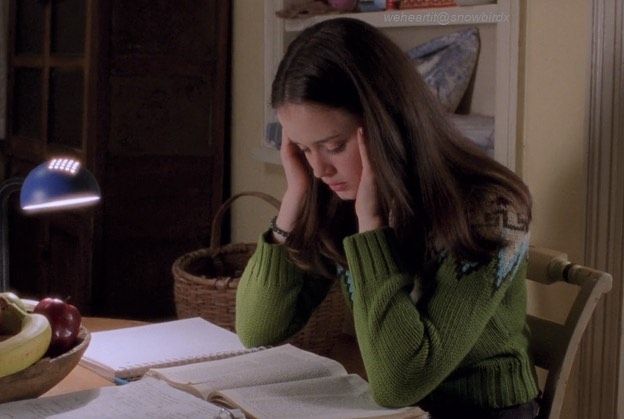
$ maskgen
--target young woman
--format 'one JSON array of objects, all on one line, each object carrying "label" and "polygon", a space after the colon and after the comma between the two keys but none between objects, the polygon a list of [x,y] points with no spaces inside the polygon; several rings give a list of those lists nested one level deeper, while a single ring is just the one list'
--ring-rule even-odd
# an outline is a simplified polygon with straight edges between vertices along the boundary
[{"label": "young woman", "polygon": [[272,102],[284,132],[280,153],[288,185],[279,212],[249,263],[238,287],[236,328],[242,342],[249,346],[277,344],[298,331],[326,294],[333,278],[339,277],[353,315],[355,332],[373,394],[379,404],[394,407],[418,404],[437,417],[534,418],[538,390],[528,352],[525,319],[526,296],[525,279],[531,200],[528,189],[513,172],[491,159],[462,137],[447,121],[444,114],[421,77],[401,50],[375,28],[353,19],[333,19],[306,29],[289,47],[272,85]]}]

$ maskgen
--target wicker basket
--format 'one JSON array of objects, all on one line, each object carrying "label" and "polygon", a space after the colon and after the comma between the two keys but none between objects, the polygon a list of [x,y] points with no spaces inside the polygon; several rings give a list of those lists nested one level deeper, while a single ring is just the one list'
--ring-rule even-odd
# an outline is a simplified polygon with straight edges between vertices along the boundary
[{"label": "wicker basket", "polygon": [[[252,243],[242,243],[219,245],[222,217],[233,201],[243,196],[255,196],[279,208],[279,201],[269,195],[258,192],[244,192],[233,196],[223,203],[213,218],[210,247],[185,254],[176,260],[172,267],[176,311],[179,318],[199,316],[234,332],[236,292],[239,280],[248,260],[255,250],[256,245]],[[305,327],[291,338],[288,342],[307,350],[324,355],[329,353],[342,331],[345,313],[343,297],[337,280],[326,298],[314,312]]]}]

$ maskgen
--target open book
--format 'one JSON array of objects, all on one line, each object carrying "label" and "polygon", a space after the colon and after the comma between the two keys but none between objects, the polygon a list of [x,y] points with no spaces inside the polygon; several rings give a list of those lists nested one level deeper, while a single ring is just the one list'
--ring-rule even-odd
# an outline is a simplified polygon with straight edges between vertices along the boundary
[{"label": "open book", "polygon": [[172,386],[222,406],[241,409],[249,418],[363,418],[367,417],[426,418],[427,414],[417,407],[397,409],[383,408],[374,402],[367,382],[357,375],[348,373],[338,362],[297,348],[291,345],[284,345],[232,358],[173,367],[148,370],[146,376],[164,380]]},{"label": "open book", "polygon": [[170,419],[221,418],[237,419],[242,417],[242,413],[235,411],[231,412],[220,407],[173,388],[161,380],[146,378],[125,385],[97,388],[59,395],[4,403],[0,403],[0,419],[26,418],[31,419]]},{"label": "open book", "polygon": [[116,419],[227,418],[232,419],[255,418],[341,418],[426,418],[427,414],[417,407],[387,409],[377,405],[372,398],[368,384],[357,375],[349,375],[340,364],[330,359],[301,350],[289,345],[285,345],[231,358],[152,370],[143,378],[128,384],[0,404],[0,418],[28,417],[34,419],[54,418],[73,419]]},{"label": "open book", "polygon": [[91,341],[80,362],[81,365],[112,381],[117,378],[128,380],[138,379],[150,368],[185,364],[240,355],[257,349],[245,349],[236,334],[201,318],[200,317],[185,319],[92,333]]}]

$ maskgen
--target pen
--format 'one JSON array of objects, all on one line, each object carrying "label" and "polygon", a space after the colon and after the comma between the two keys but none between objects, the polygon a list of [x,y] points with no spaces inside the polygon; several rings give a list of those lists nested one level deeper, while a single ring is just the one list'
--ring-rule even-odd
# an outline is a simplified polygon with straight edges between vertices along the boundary
[{"label": "pen", "polygon": [[221,407],[219,411],[219,413],[217,417],[219,419],[234,419],[234,415],[227,409]]},{"label": "pen", "polygon": [[123,385],[128,383],[129,381],[126,380],[118,377],[114,377],[113,381],[115,385]]},{"label": "pen", "polygon": [[224,407],[218,406],[219,408],[219,412],[215,419],[245,419],[245,415],[243,413],[240,409],[229,409]]}]

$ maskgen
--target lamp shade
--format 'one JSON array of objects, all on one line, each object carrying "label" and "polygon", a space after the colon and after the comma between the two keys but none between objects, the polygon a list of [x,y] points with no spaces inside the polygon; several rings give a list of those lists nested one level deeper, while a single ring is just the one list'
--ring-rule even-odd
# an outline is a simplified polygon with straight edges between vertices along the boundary
[{"label": "lamp shade", "polygon": [[63,158],[50,160],[38,166],[29,173],[23,183],[20,195],[20,204],[23,210],[29,212],[41,212],[72,207],[81,207],[95,204],[99,201],[101,194],[99,186],[93,175],[76,160]]}]

